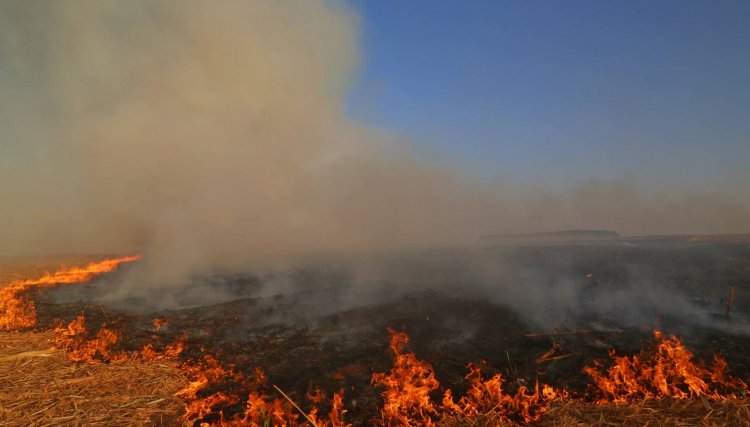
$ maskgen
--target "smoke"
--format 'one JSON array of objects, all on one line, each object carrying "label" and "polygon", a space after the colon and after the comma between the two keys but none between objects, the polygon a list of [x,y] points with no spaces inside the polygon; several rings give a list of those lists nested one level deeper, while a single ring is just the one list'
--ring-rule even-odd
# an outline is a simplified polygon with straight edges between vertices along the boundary
[{"label": "smoke", "polygon": [[574,228],[609,228],[625,233],[730,232],[750,229],[750,212],[745,202],[719,195],[644,193],[631,183],[590,180],[568,191],[518,188],[473,180],[444,164],[414,159],[403,139],[345,117],[345,96],[354,84],[361,59],[358,16],[347,4],[336,1],[277,2],[273,1],[60,1],[45,3],[6,0],[0,6],[0,225],[1,255],[65,253],[144,253],[145,261],[132,271],[150,283],[178,281],[197,271],[239,269],[290,254],[329,251],[366,251],[404,247],[465,244],[488,232],[517,232]]}]

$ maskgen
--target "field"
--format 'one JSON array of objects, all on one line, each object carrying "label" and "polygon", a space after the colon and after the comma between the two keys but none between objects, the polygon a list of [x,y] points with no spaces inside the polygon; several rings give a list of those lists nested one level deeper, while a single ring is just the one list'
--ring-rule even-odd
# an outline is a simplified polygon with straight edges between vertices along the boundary
[{"label": "field", "polygon": [[[124,279],[131,264],[85,283],[51,287],[33,295],[38,315],[34,328],[0,334],[0,359],[3,389],[0,393],[0,420],[8,425],[112,425],[220,423],[247,418],[247,394],[256,390],[270,406],[275,399],[301,422],[313,406],[327,415],[333,406],[332,393],[340,393],[344,421],[358,426],[384,421],[383,404],[385,385],[373,381],[373,373],[393,373],[394,358],[408,354],[430,367],[437,385],[427,389],[427,398],[440,414],[427,416],[436,423],[486,425],[529,422],[540,425],[641,425],[647,422],[664,425],[748,425],[748,403],[743,390],[718,387],[721,395],[693,395],[688,386],[675,383],[674,390],[686,392],[688,399],[634,393],[622,398],[603,395],[583,369],[601,360],[606,369],[617,356],[636,354],[659,343],[653,330],[679,337],[685,349],[710,365],[715,354],[728,361],[727,376],[750,382],[750,244],[740,240],[651,238],[607,242],[455,248],[365,257],[316,257],[289,269],[259,273],[217,273],[201,276],[176,287],[139,287]],[[569,397],[537,402],[527,418],[521,413],[491,411],[451,414],[440,403],[443,391],[450,388],[457,397],[471,389],[466,379],[468,362],[480,367],[483,381],[498,373],[505,379],[503,391],[514,397],[521,387],[531,393],[538,382],[567,393]],[[81,263],[84,259],[9,260],[2,264],[4,281],[37,276],[41,271]],[[216,359],[224,374],[213,376],[205,387],[185,393],[188,382],[197,380],[195,367],[206,370],[205,355]],[[117,339],[75,362],[77,349],[96,340],[102,328],[117,331]],[[74,321],[83,312],[84,333],[68,335],[68,344],[50,344],[61,332],[60,326]],[[163,354],[176,341],[183,345],[175,356],[143,356],[146,345]],[[395,355],[388,342],[398,333],[408,334],[409,342]],[[318,403],[312,398],[318,388],[328,395]],[[197,404],[204,409],[187,417]],[[301,408],[288,410],[290,400]],[[727,316],[730,289],[733,303]]]}]

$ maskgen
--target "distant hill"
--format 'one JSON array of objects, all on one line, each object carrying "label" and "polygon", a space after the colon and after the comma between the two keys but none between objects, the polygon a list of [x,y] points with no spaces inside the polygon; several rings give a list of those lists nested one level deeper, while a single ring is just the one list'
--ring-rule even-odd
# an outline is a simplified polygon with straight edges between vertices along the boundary
[{"label": "distant hill", "polygon": [[686,234],[664,235],[651,235],[631,236],[624,239],[630,242],[639,243],[655,241],[677,243],[750,243],[750,233],[736,233],[732,234]]},{"label": "distant hill", "polygon": [[579,242],[610,240],[615,240],[621,238],[620,234],[614,231],[608,230],[575,229],[569,230],[531,233],[509,234],[490,234],[482,236],[478,239],[482,243],[490,244],[503,243],[556,243]]}]

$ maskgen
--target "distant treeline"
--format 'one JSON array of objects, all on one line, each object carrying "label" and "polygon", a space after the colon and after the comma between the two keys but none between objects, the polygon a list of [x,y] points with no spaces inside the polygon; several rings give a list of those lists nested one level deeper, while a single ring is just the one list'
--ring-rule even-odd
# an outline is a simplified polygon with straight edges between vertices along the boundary
[{"label": "distant treeline", "polygon": [[621,237],[619,233],[609,230],[573,229],[575,230],[569,230],[546,232],[511,234],[490,234],[479,237],[481,242],[488,243],[514,241],[557,241],[580,240],[596,240],[617,239]]}]

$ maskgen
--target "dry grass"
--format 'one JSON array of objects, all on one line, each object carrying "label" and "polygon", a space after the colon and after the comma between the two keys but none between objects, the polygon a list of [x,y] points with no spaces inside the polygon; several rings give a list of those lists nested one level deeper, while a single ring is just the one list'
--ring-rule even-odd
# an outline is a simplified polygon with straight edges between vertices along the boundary
[{"label": "dry grass", "polygon": [[62,352],[50,350],[48,341],[52,333],[0,333],[0,426],[107,426],[175,425],[183,407],[183,401],[173,396],[175,392],[186,385],[186,379],[177,366],[171,363],[156,362],[113,365],[78,365],[69,361]]},{"label": "dry grass", "polygon": [[548,412],[538,425],[545,426],[571,427],[576,426],[733,426],[750,426],[750,399],[711,401],[704,399],[680,400],[666,400],[649,400],[634,404],[615,404],[599,405],[585,404],[578,402],[569,402],[558,405]]},{"label": "dry grass", "polygon": [[[665,426],[672,427],[703,426],[719,427],[730,426],[750,426],[750,399],[713,401],[703,399],[685,400],[668,400],[648,400],[635,404],[615,404],[599,405],[574,401],[556,403],[541,419],[532,425],[543,427],[579,427],[596,426],[600,427],[623,426]],[[471,418],[457,418],[447,419],[439,424],[443,427],[455,427],[462,426],[483,427],[514,426],[514,424],[500,422],[496,417],[485,415]]]}]

